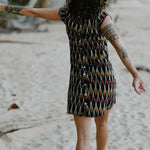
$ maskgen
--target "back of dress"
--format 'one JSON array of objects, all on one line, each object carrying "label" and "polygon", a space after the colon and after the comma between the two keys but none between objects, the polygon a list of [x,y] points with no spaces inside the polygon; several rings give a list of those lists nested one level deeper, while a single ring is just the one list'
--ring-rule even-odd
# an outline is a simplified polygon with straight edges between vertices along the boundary
[{"label": "back of dress", "polygon": [[68,90],[68,94],[67,113],[71,114],[75,114],[79,116],[83,115],[91,117],[100,116],[105,114],[106,110],[111,108],[116,101],[116,80],[114,76],[114,73],[111,62],[109,60],[109,56],[106,37],[105,39],[100,29],[100,27],[107,15],[109,15],[105,10],[99,11],[98,14],[91,14],[90,18],[84,19],[79,16],[74,16],[69,10],[69,8],[64,6],[60,8],[58,14],[60,15],[61,19],[66,25],[66,31],[69,39],[70,51],[70,62],[71,66],[70,71],[70,77]]}]

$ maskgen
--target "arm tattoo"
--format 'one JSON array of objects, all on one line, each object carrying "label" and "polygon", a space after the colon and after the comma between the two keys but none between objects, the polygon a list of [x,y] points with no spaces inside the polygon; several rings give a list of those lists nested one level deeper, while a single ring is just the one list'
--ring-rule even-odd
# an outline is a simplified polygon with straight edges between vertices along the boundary
[{"label": "arm tattoo", "polygon": [[5,7],[5,11],[8,12],[20,15],[24,15],[19,12],[27,7],[23,6],[16,6],[6,5]]},{"label": "arm tattoo", "polygon": [[128,55],[128,54],[125,48],[122,47],[121,50],[123,59],[124,59],[129,56]]},{"label": "arm tattoo", "polygon": [[119,39],[119,35],[118,35],[116,30],[113,25],[114,24],[109,24],[105,26],[102,30],[102,32],[104,35],[111,43],[117,39]]}]

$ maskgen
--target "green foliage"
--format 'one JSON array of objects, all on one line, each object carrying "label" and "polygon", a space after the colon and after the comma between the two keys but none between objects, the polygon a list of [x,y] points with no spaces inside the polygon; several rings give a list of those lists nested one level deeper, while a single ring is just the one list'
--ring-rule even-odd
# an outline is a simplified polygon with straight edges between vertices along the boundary
[{"label": "green foliage", "polygon": [[12,19],[19,19],[19,16],[16,14],[5,12],[0,12],[0,16],[6,17]]},{"label": "green foliage", "polygon": [[[12,19],[19,19],[19,15],[11,13],[5,12],[0,12],[0,16],[7,17],[5,18]],[[12,1],[8,4],[13,5],[18,5],[18,4]]]}]

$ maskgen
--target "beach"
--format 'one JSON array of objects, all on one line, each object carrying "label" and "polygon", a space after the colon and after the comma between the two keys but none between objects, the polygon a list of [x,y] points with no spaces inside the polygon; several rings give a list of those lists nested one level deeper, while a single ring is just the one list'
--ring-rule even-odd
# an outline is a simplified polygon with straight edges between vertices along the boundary
[{"label": "beach", "polygon": [[[67,92],[69,83],[70,59],[69,43],[64,24],[58,21],[53,21],[49,24],[43,24],[40,28],[41,30],[48,29],[48,32],[33,32],[19,33],[15,32],[7,34],[0,33],[0,41],[12,41],[9,43],[0,43],[0,121],[0,150],[75,150],[77,136],[75,125],[73,119],[73,115],[67,113]],[[150,146],[150,108],[150,87],[149,83],[150,79],[150,73],[143,71],[139,71],[145,84],[146,93],[139,95],[134,91],[132,85],[132,76],[125,68],[113,47],[109,43],[109,57],[114,69],[115,76],[117,81],[117,96],[116,103],[113,107],[109,115],[108,127],[109,135],[106,150],[149,150]],[[113,19],[117,18],[115,25],[134,64],[143,65],[150,68],[149,58],[150,60],[150,20],[150,2],[147,0],[142,1],[138,0],[123,0],[113,4],[109,7],[109,12]],[[96,128],[93,117],[92,121],[90,150],[96,150]],[[9,106],[15,102],[19,107],[19,109],[8,110]]]}]

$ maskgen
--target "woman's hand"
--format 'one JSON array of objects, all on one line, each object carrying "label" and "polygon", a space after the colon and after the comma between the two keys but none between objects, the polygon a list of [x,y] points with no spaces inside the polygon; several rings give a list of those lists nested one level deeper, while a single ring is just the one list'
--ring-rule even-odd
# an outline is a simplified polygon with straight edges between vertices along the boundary
[{"label": "woman's hand", "polygon": [[133,86],[135,91],[136,91],[140,96],[142,92],[143,94],[146,90],[144,88],[144,83],[141,78],[140,75],[137,76],[133,78],[132,86]]}]

